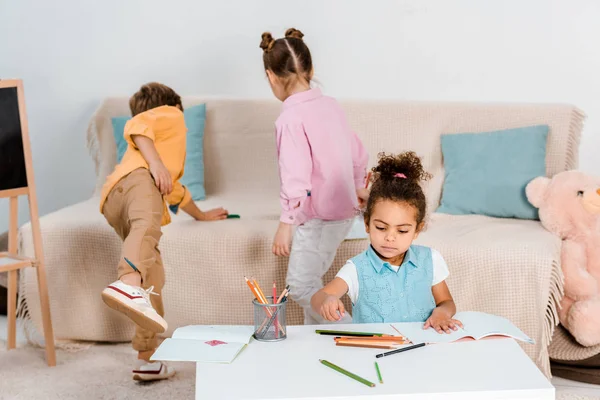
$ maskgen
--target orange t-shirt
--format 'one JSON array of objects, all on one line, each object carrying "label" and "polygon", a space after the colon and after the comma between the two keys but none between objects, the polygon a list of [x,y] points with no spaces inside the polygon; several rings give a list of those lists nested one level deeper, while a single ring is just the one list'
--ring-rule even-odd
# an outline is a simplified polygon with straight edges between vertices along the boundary
[{"label": "orange t-shirt", "polygon": [[[169,172],[173,181],[173,189],[171,193],[163,198],[171,205],[184,206],[192,200],[189,192],[179,181],[183,175],[186,151],[186,137],[187,131],[183,112],[176,107],[170,106],[161,106],[136,115],[126,123],[124,130],[124,137],[128,146],[120,164],[116,166],[112,174],[108,176],[101,193],[100,212],[112,188],[124,177],[138,168],[148,168],[148,164],[132,139],[132,135],[142,135],[151,139],[162,161]],[[161,225],[169,224],[171,220],[168,208],[165,203]]]}]

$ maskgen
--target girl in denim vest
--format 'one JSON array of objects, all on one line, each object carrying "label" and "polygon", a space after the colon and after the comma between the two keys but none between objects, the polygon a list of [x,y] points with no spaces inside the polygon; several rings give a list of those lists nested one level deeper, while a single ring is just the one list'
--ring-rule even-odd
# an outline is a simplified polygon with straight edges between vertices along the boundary
[{"label": "girl in denim vest", "polygon": [[449,274],[447,265],[440,253],[432,248],[412,244],[423,228],[426,211],[426,199],[419,182],[431,177],[423,168],[420,160],[414,152],[406,152],[399,155],[380,155],[379,163],[373,170],[373,184],[364,216],[365,224],[371,244],[367,250],[348,261],[331,282],[311,298],[312,309],[329,321],[338,321],[346,314],[341,298],[344,294],[348,294],[353,304],[352,321],[356,323],[407,322],[425,322],[424,329],[431,327],[437,331],[449,333],[463,324],[453,318],[456,312],[455,304],[445,281]]}]

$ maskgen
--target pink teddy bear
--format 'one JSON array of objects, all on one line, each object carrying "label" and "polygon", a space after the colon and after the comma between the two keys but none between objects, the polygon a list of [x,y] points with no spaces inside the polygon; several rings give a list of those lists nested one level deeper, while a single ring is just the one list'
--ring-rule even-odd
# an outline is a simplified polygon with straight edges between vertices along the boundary
[{"label": "pink teddy bear", "polygon": [[549,231],[558,235],[562,240],[562,249],[561,260],[564,277],[564,288],[565,294],[561,302],[561,309],[559,313],[560,322],[582,346],[592,346],[600,343],[600,178],[595,178],[578,171],[567,171],[557,174],[553,178],[539,177],[534,179],[526,186],[526,194],[530,203],[539,209],[539,214],[542,225]]}]

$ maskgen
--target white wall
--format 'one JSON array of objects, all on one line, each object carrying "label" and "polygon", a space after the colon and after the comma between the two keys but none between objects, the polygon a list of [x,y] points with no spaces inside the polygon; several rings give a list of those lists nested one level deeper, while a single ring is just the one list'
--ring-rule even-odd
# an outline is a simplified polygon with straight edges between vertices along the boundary
[{"label": "white wall", "polygon": [[[342,98],[354,98],[467,101],[566,102],[575,104],[588,114],[581,150],[581,169],[599,175],[600,123],[600,3],[595,0],[519,0],[485,1],[478,0],[340,1],[289,1],[121,0],[88,1],[68,0],[39,1],[29,0],[0,0],[0,78],[17,77],[24,79],[39,203],[43,214],[90,197],[95,173],[84,144],[87,119],[105,96],[130,95],[145,81],[157,80],[170,85],[182,94],[205,94],[244,97],[270,97],[263,72],[259,42],[262,31],[271,29],[278,37],[291,25],[302,30],[313,54],[317,78],[327,93]],[[7,201],[0,202],[0,233],[7,228]],[[27,212],[21,209],[21,223],[26,220]]]}]

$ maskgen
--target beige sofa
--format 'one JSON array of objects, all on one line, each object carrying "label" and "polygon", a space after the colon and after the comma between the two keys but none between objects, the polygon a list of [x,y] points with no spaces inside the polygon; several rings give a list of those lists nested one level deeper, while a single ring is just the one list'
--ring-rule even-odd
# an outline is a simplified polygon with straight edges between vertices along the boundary
[{"label": "beige sofa", "polygon": [[[188,324],[252,324],[251,295],[242,277],[254,275],[265,287],[275,279],[280,288],[284,286],[287,260],[271,255],[271,242],[279,219],[278,177],[274,136],[274,123],[281,105],[273,101],[187,97],[184,106],[207,102],[207,122],[205,136],[205,173],[207,200],[199,204],[203,208],[224,206],[232,213],[241,214],[241,219],[210,223],[195,222],[186,215],[177,215],[165,229],[161,245],[167,278],[163,293],[170,334],[174,328]],[[559,264],[560,242],[537,222],[476,216],[454,216],[431,213],[427,229],[417,242],[437,248],[447,260],[450,270],[449,285],[460,309],[485,311],[509,318],[538,343],[523,347],[544,373],[549,374],[548,345],[557,322],[557,303],[562,293],[562,276]],[[444,174],[440,142],[441,133],[476,132],[547,123],[551,129],[548,143],[547,173],[551,175],[577,166],[579,138],[584,116],[576,108],[565,105],[473,104],[345,101],[343,105],[351,122],[370,153],[370,165],[374,164],[379,151],[396,152],[411,149],[423,157],[425,166],[435,177],[426,187],[430,211],[435,211],[440,200]],[[54,328],[57,339],[101,341],[128,341],[133,333],[133,325],[101,303],[100,291],[114,278],[122,244],[98,211],[99,198],[95,197],[45,216],[41,220]],[[115,164],[116,150],[110,118],[128,114],[127,98],[110,98],[103,102],[91,120],[88,133],[88,146],[97,171],[96,194]],[[21,293],[28,307],[33,327],[41,330],[37,285],[32,271],[26,271],[21,282]],[[331,279],[342,263],[366,247],[366,240],[347,240],[341,247],[326,280]],[[22,228],[21,253],[32,253],[28,224]],[[289,323],[301,324],[301,312],[296,304],[289,308]]]}]

